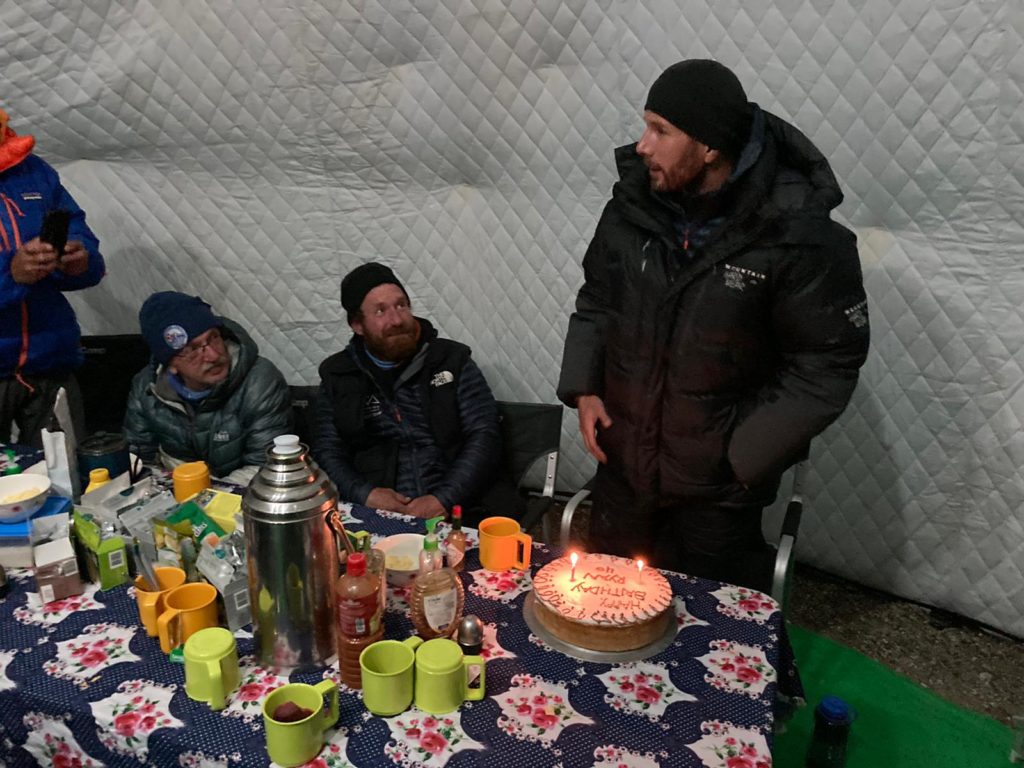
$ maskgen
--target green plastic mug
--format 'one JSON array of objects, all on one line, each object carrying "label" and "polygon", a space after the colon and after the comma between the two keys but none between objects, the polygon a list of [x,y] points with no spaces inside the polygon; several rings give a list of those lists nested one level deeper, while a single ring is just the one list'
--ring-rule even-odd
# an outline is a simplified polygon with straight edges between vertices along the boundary
[{"label": "green plastic mug", "polygon": [[[264,700],[262,709],[266,733],[267,751],[271,760],[285,768],[301,765],[315,758],[324,745],[324,733],[337,722],[339,712],[338,685],[330,680],[324,680],[314,686],[302,683],[287,684],[272,691]],[[291,722],[279,722],[271,716],[278,706],[290,701],[298,706],[313,712],[302,720]],[[325,696],[329,700],[326,709],[324,703]]]},{"label": "green plastic mug", "polygon": [[239,687],[240,673],[235,640],[231,632],[221,627],[203,628],[189,637],[184,646],[185,684],[186,694],[193,700],[207,702],[213,711],[225,708],[228,697]]},{"label": "green plastic mug", "polygon": [[412,636],[401,642],[394,640],[382,640],[367,646],[360,655],[360,662],[364,705],[373,714],[386,717],[396,715],[407,710],[413,701],[415,649],[424,642],[420,637]]},{"label": "green plastic mug", "polygon": [[[446,714],[457,710],[465,700],[476,701],[484,699],[485,679],[485,660],[480,656],[465,656],[457,643],[445,638],[438,638],[423,642],[416,651],[415,678],[415,705],[422,711],[436,715]],[[480,670],[475,680],[471,675],[473,669]]]}]

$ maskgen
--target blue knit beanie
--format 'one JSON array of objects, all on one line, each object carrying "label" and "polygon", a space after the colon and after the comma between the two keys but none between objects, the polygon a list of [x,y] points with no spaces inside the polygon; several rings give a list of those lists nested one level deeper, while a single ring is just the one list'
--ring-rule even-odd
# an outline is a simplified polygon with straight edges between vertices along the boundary
[{"label": "blue knit beanie", "polygon": [[148,345],[155,360],[165,365],[193,339],[211,329],[222,325],[222,319],[214,315],[210,306],[200,298],[173,291],[153,293],[140,308],[139,317],[141,333]]}]

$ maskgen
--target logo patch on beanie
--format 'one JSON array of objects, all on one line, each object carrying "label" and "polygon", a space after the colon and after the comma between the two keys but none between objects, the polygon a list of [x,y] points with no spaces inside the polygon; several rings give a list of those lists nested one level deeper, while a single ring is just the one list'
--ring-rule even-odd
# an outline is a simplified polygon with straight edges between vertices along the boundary
[{"label": "logo patch on beanie", "polygon": [[172,349],[176,351],[180,350],[188,343],[188,335],[182,326],[176,324],[165,327],[162,334],[165,343]]}]

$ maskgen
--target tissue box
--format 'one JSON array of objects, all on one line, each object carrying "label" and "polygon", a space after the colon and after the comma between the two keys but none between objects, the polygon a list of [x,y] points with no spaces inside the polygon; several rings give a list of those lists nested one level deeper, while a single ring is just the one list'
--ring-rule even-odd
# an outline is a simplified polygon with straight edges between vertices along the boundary
[{"label": "tissue box", "polygon": [[41,544],[33,548],[33,555],[35,563],[35,575],[40,598],[43,603],[48,603],[82,593],[84,589],[79,573],[75,551],[70,538],[66,537]]}]

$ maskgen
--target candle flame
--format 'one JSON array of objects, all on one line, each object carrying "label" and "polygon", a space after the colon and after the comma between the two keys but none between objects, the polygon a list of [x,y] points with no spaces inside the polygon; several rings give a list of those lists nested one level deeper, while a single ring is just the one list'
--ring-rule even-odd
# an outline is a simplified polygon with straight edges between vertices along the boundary
[{"label": "candle flame", "polygon": [[575,567],[577,563],[578,559],[578,555],[574,550],[570,555],[570,560],[573,567]]},{"label": "candle flame", "polygon": [[645,563],[643,559],[638,559],[636,560],[636,564],[638,571],[638,572],[642,572],[643,568],[645,567]]}]

